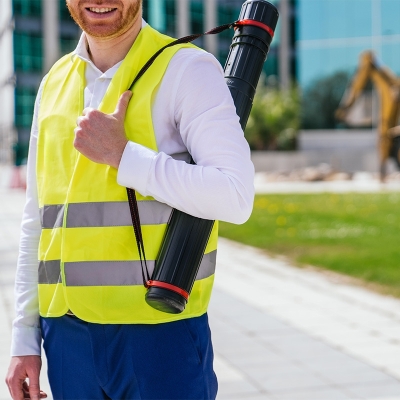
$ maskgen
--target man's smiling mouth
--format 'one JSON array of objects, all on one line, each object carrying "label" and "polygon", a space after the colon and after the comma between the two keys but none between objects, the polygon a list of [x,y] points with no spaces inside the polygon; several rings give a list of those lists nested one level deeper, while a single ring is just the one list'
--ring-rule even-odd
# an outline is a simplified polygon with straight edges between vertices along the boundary
[{"label": "man's smiling mouth", "polygon": [[89,10],[89,11],[100,14],[103,14],[114,11],[116,9],[114,8],[97,8],[91,7],[87,9]]}]

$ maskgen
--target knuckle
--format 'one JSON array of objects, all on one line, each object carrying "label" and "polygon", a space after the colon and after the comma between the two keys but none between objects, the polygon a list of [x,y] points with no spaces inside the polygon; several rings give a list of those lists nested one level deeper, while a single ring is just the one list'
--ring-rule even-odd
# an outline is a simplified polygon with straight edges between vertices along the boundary
[{"label": "knuckle", "polygon": [[8,374],[5,379],[5,381],[7,385],[8,386],[12,386],[14,382],[16,379],[14,375]]},{"label": "knuckle", "polygon": [[30,391],[37,392],[41,391],[40,390],[39,384],[37,383],[30,383],[29,385]]},{"label": "knuckle", "polygon": [[87,128],[89,126],[89,122],[88,118],[83,118],[79,121],[79,125],[78,126],[82,128]]},{"label": "knuckle", "polygon": [[87,118],[93,118],[97,117],[100,113],[101,114],[98,110],[95,109],[91,109],[91,111],[90,109],[86,115]]},{"label": "knuckle", "polygon": [[75,139],[73,140],[77,141],[75,140],[80,140],[80,139],[82,136],[82,130],[80,129],[76,129],[75,132]]},{"label": "knuckle", "polygon": [[80,140],[76,138],[73,143],[73,145],[78,151],[81,147]]}]

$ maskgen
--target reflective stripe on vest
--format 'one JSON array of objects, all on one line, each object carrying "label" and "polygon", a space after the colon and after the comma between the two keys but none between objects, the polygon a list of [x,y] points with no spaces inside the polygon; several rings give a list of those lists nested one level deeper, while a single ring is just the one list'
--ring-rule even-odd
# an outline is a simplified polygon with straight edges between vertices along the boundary
[{"label": "reflective stripe on vest", "polygon": [[[66,286],[113,286],[136,285],[143,285],[142,271],[140,261],[92,261],[90,262],[69,262],[64,264],[65,274],[65,282]],[[61,282],[61,260],[51,260],[53,261],[40,262],[39,269],[39,284],[52,284]],[[207,278],[215,273],[216,255],[216,251],[204,255],[196,279],[198,280]],[[154,269],[155,261],[146,261],[150,275]]]},{"label": "reflective stripe on vest", "polygon": [[[72,203],[68,205],[68,212],[66,222],[66,228],[87,227],[127,226],[132,225],[131,215],[128,202],[92,202],[90,203]],[[143,225],[155,225],[168,223],[171,214],[172,208],[166,204],[155,201],[138,201],[138,206],[141,223]],[[57,228],[62,226],[64,214],[65,205],[46,205],[40,209],[42,228]]]},{"label": "reflective stripe on vest", "polygon": [[47,261],[39,261],[39,265],[38,284],[54,284],[61,283],[61,269],[60,265],[61,261],[59,260],[51,260]]},{"label": "reflective stripe on vest", "polygon": [[64,205],[47,205],[39,209],[40,214],[41,224],[42,228],[58,228],[62,226],[64,213]]}]

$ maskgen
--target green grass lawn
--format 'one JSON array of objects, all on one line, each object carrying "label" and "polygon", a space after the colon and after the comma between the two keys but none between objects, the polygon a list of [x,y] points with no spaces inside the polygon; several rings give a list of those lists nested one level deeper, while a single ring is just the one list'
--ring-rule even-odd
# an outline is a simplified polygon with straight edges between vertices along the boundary
[{"label": "green grass lawn", "polygon": [[256,196],[253,213],[248,222],[241,226],[225,223],[220,223],[220,232],[221,236],[264,249],[271,254],[281,254],[300,264],[309,264],[353,276],[382,286],[387,292],[400,296],[400,193],[358,194],[353,193],[339,194],[310,194],[262,195]]}]

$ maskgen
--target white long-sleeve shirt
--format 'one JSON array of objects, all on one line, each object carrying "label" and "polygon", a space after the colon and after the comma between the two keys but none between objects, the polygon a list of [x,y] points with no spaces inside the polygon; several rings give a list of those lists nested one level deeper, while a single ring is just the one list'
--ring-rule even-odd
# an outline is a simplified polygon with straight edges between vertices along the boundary
[{"label": "white long-sleeve shirt", "polygon": [[[254,168],[250,158],[250,151],[239,124],[232,98],[223,78],[222,68],[213,56],[205,52],[192,49],[181,49],[173,57],[167,69],[154,101],[152,112],[153,122],[159,153],[131,141],[127,143],[118,169],[117,184],[133,188],[143,195],[149,196],[194,216],[242,224],[250,216],[254,195]],[[38,299],[38,246],[41,230],[36,180],[36,151],[38,135],[38,115],[43,83],[36,100],[32,126],[27,171],[27,198],[23,216],[19,255],[17,267],[15,292],[16,298],[16,317],[13,324],[13,331],[11,355],[40,355],[41,338],[39,324]],[[98,108],[110,82],[121,62],[103,73],[93,64],[87,53],[85,36],[83,33],[74,54],[86,62],[84,99],[85,107]],[[179,160],[179,155],[189,151],[197,165],[193,166]]]}]

